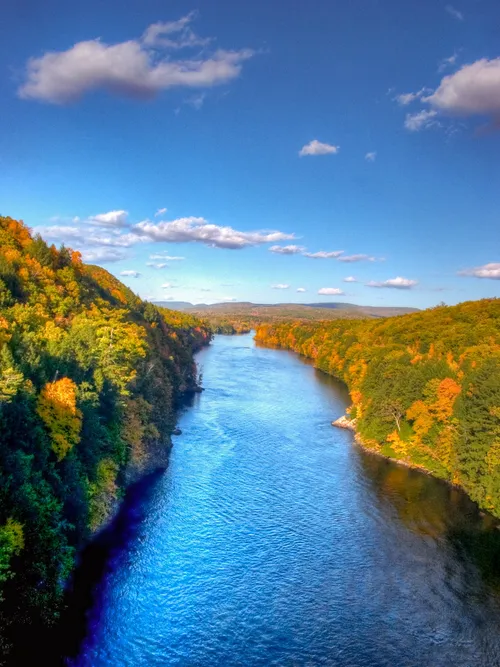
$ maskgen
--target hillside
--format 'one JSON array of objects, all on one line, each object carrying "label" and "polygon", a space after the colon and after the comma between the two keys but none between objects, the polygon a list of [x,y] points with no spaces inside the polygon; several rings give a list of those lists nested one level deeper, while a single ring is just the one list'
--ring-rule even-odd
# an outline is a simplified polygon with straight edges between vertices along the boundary
[{"label": "hillside", "polygon": [[422,468],[461,487],[482,507],[500,517],[500,299],[492,299],[439,308],[384,320],[344,320],[316,323],[299,322],[263,325],[257,329],[256,340],[262,344],[290,349],[312,359],[318,368],[343,380],[349,388],[352,400],[350,415],[365,446],[385,455]]},{"label": "hillside", "polygon": [[[197,370],[192,354],[212,337],[205,325],[193,316],[156,307],[142,301],[103,268],[83,265],[79,253],[48,246],[39,236],[32,237],[27,227],[11,218],[0,218],[0,480],[0,624],[4,631],[23,623],[51,624],[57,615],[65,583],[75,563],[75,556],[91,534],[106,522],[120,498],[125,484],[151,465],[165,462],[177,409],[186,394],[197,387]],[[8,648],[5,638],[0,641],[0,650]]]},{"label": "hillside", "polygon": [[[418,308],[403,307],[365,306],[342,302],[326,302],[299,304],[291,303],[261,304],[249,302],[227,302],[211,304],[193,304],[183,301],[154,302],[161,306],[182,311],[210,314],[223,312],[228,315],[235,314],[252,313],[256,311],[271,315],[275,313],[278,318],[295,313],[302,315],[306,318],[326,317],[331,310],[340,311],[348,311],[356,314],[361,313],[365,316],[380,317],[400,315],[418,311]],[[334,315],[330,313],[329,317],[338,317],[339,315]]]}]

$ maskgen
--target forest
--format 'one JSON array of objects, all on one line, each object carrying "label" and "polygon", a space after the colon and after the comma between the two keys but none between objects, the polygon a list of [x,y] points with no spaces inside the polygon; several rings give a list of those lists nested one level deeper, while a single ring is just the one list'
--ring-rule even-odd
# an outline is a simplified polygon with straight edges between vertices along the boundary
[{"label": "forest", "polygon": [[43,627],[54,623],[60,611],[64,588],[80,549],[113,513],[127,483],[159,460],[165,460],[178,409],[187,394],[197,389],[198,374],[193,354],[212,339],[208,326],[192,315],[171,311],[142,301],[103,268],[83,265],[80,254],[64,247],[48,246],[40,236],[33,236],[22,222],[0,216],[0,628],[0,653],[7,651],[9,628],[27,623]]},{"label": "forest", "polygon": [[424,311],[382,320],[340,320],[308,323],[296,322],[260,325],[256,330],[256,342],[292,350],[313,360],[317,368],[340,379],[349,387],[352,404],[347,413],[355,425],[360,440],[366,448],[425,470],[464,489],[480,507],[500,518],[500,299],[487,299],[449,307],[441,306]]}]

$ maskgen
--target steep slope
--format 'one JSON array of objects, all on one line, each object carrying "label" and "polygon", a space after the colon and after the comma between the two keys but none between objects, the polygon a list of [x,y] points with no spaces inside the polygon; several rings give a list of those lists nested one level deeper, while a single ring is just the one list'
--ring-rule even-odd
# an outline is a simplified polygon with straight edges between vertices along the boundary
[{"label": "steep slope", "polygon": [[0,218],[0,600],[0,625],[5,629],[20,622],[51,623],[57,614],[64,584],[75,563],[75,554],[94,531],[108,519],[127,481],[162,455],[164,461],[175,422],[175,412],[186,393],[196,388],[198,374],[192,354],[212,338],[206,326],[193,316],[158,308],[142,301],[104,269],[82,264],[79,253],[47,246],[40,237],[32,237],[27,226],[9,218]]}]

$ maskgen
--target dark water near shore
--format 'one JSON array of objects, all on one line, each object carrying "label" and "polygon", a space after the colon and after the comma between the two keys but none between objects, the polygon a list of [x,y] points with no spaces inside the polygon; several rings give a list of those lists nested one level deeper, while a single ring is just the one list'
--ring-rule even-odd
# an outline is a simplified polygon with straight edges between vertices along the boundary
[{"label": "dark water near shore", "polygon": [[[344,388],[288,352],[255,347],[250,335],[216,338],[213,346],[199,354],[206,390],[181,417],[182,436],[176,439],[169,468],[133,490],[114,530],[87,552],[73,600],[72,631],[84,628],[84,642],[68,663],[76,667],[318,666],[393,667],[405,666],[454,667],[500,665],[500,532],[464,495],[431,478],[370,455],[355,446],[349,433],[331,428],[330,421],[344,412],[348,397]],[[89,605],[86,625],[80,616],[80,607]]]}]

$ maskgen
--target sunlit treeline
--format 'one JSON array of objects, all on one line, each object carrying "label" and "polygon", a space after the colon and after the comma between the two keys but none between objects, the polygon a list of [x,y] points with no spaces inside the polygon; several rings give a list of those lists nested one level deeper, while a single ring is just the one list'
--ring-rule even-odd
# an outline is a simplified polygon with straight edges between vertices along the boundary
[{"label": "sunlit treeline", "polygon": [[341,321],[312,323],[296,322],[257,327],[256,340],[263,344],[291,349],[314,360],[318,368],[343,380],[349,388],[352,401],[350,414],[365,445],[385,455],[419,466],[463,488],[484,508],[500,517],[500,299],[492,299],[465,303],[452,307],[439,307],[412,314],[383,320]]}]

